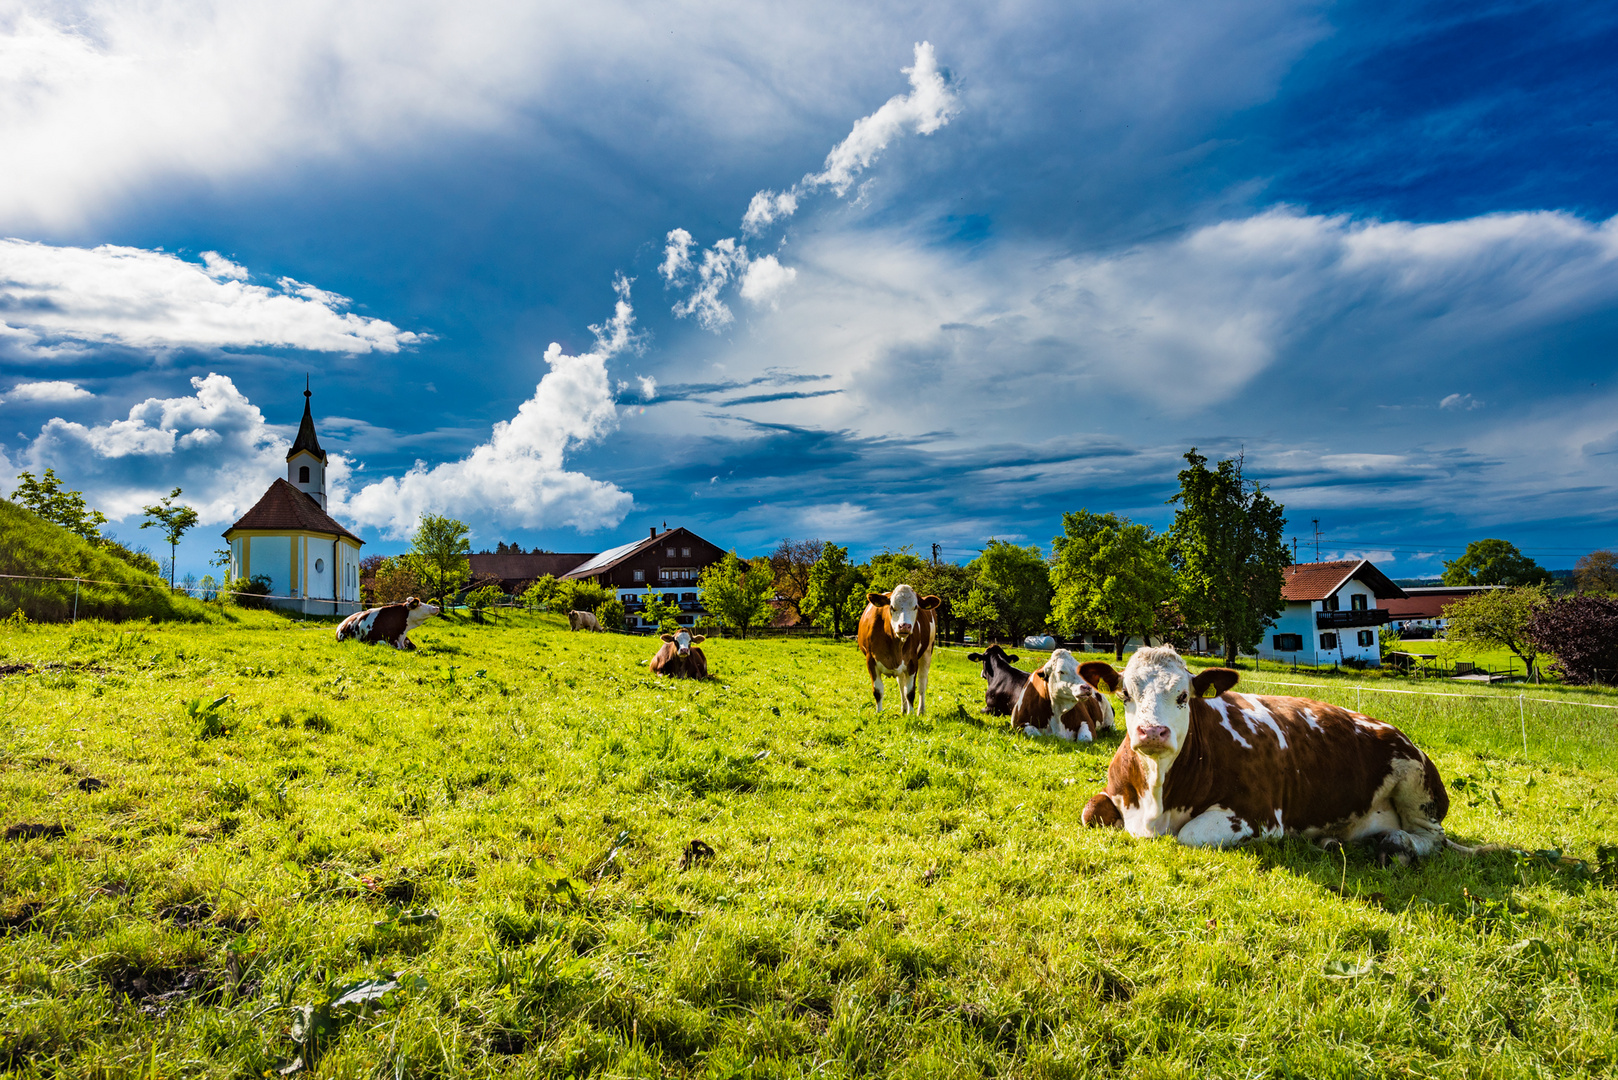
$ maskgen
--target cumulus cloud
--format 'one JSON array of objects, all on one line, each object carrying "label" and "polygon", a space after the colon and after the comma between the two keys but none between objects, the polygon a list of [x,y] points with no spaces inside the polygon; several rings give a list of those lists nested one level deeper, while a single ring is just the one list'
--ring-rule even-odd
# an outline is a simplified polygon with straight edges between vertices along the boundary
[{"label": "cumulus cloud", "polygon": [[660,275],[669,283],[679,283],[692,268],[690,250],[694,243],[693,234],[682,228],[676,228],[667,233],[664,259],[659,268]]},{"label": "cumulus cloud", "polygon": [[791,217],[797,210],[798,199],[795,191],[777,192],[764,190],[755,194],[751,200],[742,220],[743,233],[752,236],[756,236],[775,221]]},{"label": "cumulus cloud", "polygon": [[93,248],[64,247],[15,239],[0,239],[0,348],[36,360],[75,354],[88,345],[113,345],[145,350],[280,347],[354,354],[377,352],[393,353],[422,339],[384,320],[346,312],[347,298],[289,278],[281,278],[277,289],[247,283],[245,269],[209,251],[200,265],[166,252],[110,245]]},{"label": "cumulus cloud", "polygon": [[725,238],[718,241],[703,253],[702,263],[696,267],[697,279],[691,293],[683,300],[674,305],[673,312],[678,317],[695,316],[702,328],[717,332],[733,320],[732,312],[720,298],[720,293],[732,279],[746,272],[749,260],[745,245],[739,244],[732,238]]},{"label": "cumulus cloud", "polygon": [[92,398],[94,394],[71,381],[51,380],[19,383],[14,386],[5,397],[0,397],[0,403],[14,402],[65,403],[71,401]]},{"label": "cumulus cloud", "polygon": [[742,278],[739,291],[742,297],[755,304],[769,304],[773,306],[779,293],[797,277],[797,268],[782,266],[773,254],[750,261]]},{"label": "cumulus cloud", "polygon": [[331,487],[333,511],[359,524],[379,527],[387,536],[407,536],[423,513],[436,513],[493,519],[516,526],[535,528],[571,527],[588,532],[619,523],[633,504],[632,495],[615,486],[564,468],[568,450],[597,440],[617,428],[618,418],[606,363],[612,356],[634,347],[636,340],[628,280],[621,276],[614,282],[618,297],[613,318],[593,328],[596,350],[575,356],[566,354],[553,342],[543,356],[549,368],[513,419],[495,424],[490,438],[463,459],[431,466],[420,461],[402,477],[388,477],[350,491],[345,483]]}]

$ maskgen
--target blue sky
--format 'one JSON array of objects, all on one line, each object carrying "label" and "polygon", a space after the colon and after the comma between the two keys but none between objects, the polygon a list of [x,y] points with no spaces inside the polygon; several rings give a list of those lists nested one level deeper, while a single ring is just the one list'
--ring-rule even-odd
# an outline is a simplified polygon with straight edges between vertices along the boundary
[{"label": "blue sky", "polygon": [[830,538],[865,553],[907,543],[964,560],[990,535],[1047,545],[1066,509],[1112,510],[1164,527],[1182,453],[1237,454],[1282,502],[1307,554],[1319,518],[1325,556],[1367,554],[1397,576],[1434,573],[1470,539],[1503,535],[1555,568],[1618,541],[1618,72],[1618,13],[1596,4],[1155,3],[746,6],[295,4],[255,12],[201,2],[148,5],[0,3],[0,475],[52,466],[139,541],[137,506],[179,484],[204,514],[180,565],[201,572],[220,532],[279,474],[309,372],[324,446],[337,455],[335,511],[381,552],[399,550],[417,512],[450,512],[472,523],[475,542],[597,551],[666,521],[756,554],[785,536]]}]

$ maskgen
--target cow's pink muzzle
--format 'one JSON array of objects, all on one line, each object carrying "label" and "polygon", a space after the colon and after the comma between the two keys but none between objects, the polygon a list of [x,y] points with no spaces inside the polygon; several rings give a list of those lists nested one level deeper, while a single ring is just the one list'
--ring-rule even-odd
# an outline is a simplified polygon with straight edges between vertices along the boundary
[{"label": "cow's pink muzzle", "polygon": [[1142,751],[1172,750],[1172,732],[1167,726],[1159,725],[1134,727],[1132,742],[1135,748]]}]

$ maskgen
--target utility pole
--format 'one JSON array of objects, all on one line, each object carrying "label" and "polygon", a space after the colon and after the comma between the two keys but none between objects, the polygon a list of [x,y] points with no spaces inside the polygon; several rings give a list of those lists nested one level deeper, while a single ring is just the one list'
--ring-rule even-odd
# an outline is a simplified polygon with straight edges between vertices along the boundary
[{"label": "utility pole", "polygon": [[1292,546],[1293,550],[1292,555],[1292,561],[1293,565],[1297,565],[1297,558],[1298,538],[1294,535],[1292,538]]},{"label": "utility pole", "polygon": [[1312,518],[1312,523],[1314,530],[1314,535],[1315,557],[1318,563],[1320,560],[1320,531],[1318,518]]},{"label": "utility pole", "polygon": [[940,564],[940,544],[934,541],[931,546],[932,554],[932,562],[935,567]]}]

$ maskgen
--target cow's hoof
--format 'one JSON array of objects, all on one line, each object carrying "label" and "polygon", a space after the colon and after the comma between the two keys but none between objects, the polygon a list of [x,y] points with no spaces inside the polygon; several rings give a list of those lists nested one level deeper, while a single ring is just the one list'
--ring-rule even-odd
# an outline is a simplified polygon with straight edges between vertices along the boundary
[{"label": "cow's hoof", "polygon": [[1415,852],[1407,837],[1400,833],[1388,833],[1379,838],[1376,845],[1376,856],[1378,865],[1383,868],[1394,864],[1404,867],[1412,865],[1415,860]]}]

